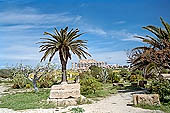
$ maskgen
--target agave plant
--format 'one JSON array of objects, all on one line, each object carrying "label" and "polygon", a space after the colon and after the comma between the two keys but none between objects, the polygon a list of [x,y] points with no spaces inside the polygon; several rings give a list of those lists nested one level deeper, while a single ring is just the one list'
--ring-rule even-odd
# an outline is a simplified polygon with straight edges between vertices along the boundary
[{"label": "agave plant", "polygon": [[44,35],[48,35],[52,38],[40,38],[44,40],[45,41],[39,42],[43,45],[40,45],[40,52],[44,52],[44,54],[42,58],[41,57],[41,61],[45,61],[48,56],[50,56],[49,59],[49,63],[58,51],[59,55],[59,57],[61,62],[62,70],[62,82],[66,82],[66,66],[69,59],[71,59],[71,52],[79,57],[80,60],[83,56],[86,60],[87,57],[85,56],[92,56],[89,53],[84,50],[84,49],[88,49],[86,44],[87,42],[87,40],[75,40],[79,37],[85,33],[78,34],[79,30],[80,29],[70,29],[72,30],[68,31],[68,27],[62,29],[59,31],[55,28],[54,34],[48,33],[49,32],[44,32]]}]

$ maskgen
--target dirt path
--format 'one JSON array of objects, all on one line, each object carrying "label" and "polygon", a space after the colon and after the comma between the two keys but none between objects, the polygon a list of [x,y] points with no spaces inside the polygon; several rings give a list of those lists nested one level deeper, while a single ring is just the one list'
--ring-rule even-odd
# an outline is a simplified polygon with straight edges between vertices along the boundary
[{"label": "dirt path", "polygon": [[90,105],[85,105],[79,106],[85,109],[85,113],[162,113],[159,111],[154,111],[138,108],[133,107],[131,106],[132,104],[132,94],[135,93],[141,93],[138,91],[139,92],[135,91],[137,92],[132,92],[120,93],[113,95],[102,100],[97,102]]},{"label": "dirt path", "polygon": [[[113,95],[110,96],[106,98],[96,102],[92,104],[82,105],[80,105],[78,106],[82,108],[86,110],[85,111],[84,113],[162,113],[164,112],[158,111],[149,110],[138,108],[136,108],[131,106],[132,102],[132,94],[135,93],[140,93],[140,91],[136,91],[134,92],[123,92]],[[79,107],[77,106],[71,106],[66,108],[52,109],[36,109],[32,110],[32,109],[20,111],[15,111],[8,109],[4,108],[0,108],[0,113],[59,113],[66,112],[68,113],[70,108]],[[8,89],[6,88],[8,87],[0,86],[0,94],[2,94],[4,90]]]},{"label": "dirt path", "polygon": [[6,86],[2,83],[1,85],[0,83],[0,97],[3,95],[4,91],[8,89],[9,87],[10,86]]}]

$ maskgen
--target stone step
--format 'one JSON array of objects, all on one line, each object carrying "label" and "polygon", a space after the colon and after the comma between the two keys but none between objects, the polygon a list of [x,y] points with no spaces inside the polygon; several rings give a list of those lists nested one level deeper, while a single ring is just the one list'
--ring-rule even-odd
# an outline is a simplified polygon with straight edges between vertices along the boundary
[{"label": "stone step", "polygon": [[51,88],[51,90],[67,90],[70,89],[68,90],[75,89],[80,89],[80,84],[78,83],[74,83],[76,84],[67,84],[53,85]]}]

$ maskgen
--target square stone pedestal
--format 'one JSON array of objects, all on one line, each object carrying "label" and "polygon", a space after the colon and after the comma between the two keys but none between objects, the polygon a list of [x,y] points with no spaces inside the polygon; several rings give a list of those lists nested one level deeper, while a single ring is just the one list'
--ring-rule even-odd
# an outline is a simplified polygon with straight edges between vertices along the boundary
[{"label": "square stone pedestal", "polygon": [[57,106],[61,106],[76,105],[77,103],[77,101],[80,96],[80,84],[78,83],[70,84],[64,83],[66,84],[54,85],[51,87],[50,95],[48,100],[49,102],[53,102],[56,103]]}]

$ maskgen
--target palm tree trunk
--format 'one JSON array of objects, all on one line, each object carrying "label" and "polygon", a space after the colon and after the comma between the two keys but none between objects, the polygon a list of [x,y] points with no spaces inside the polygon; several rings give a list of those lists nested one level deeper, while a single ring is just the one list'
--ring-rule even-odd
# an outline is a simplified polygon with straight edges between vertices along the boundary
[{"label": "palm tree trunk", "polygon": [[66,62],[63,62],[62,65],[62,82],[67,82],[66,77]]},{"label": "palm tree trunk", "polygon": [[67,82],[66,75],[66,70],[67,58],[66,60],[66,61],[65,61],[61,52],[60,50],[59,53],[59,54],[62,67],[62,81],[60,82],[64,83],[62,82],[66,83]]}]

